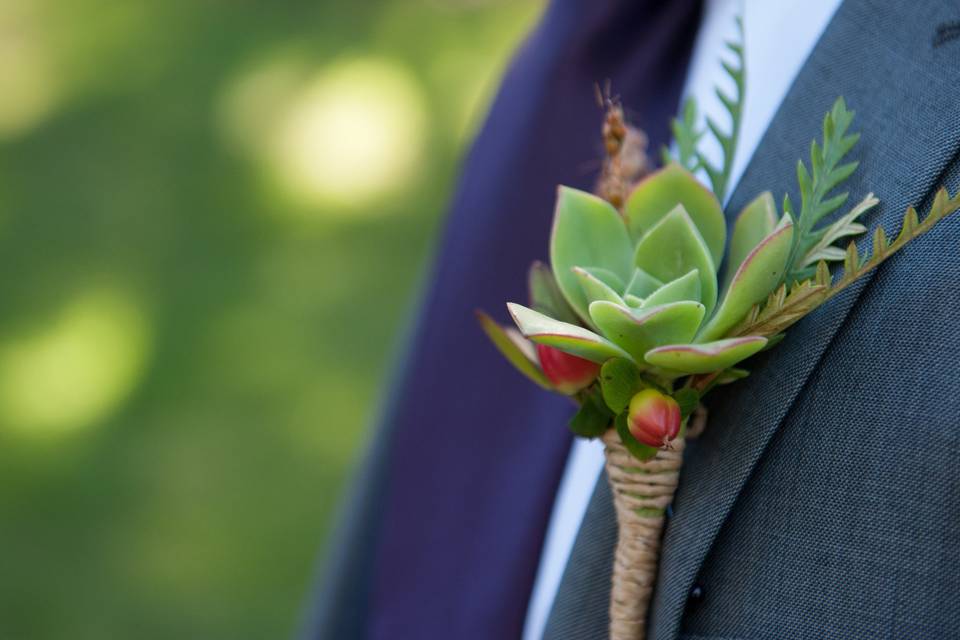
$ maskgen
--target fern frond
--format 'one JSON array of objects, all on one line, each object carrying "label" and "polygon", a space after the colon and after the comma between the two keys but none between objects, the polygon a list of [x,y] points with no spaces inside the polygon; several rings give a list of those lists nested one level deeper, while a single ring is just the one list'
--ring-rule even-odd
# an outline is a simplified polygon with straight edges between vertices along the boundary
[{"label": "fern frond", "polygon": [[763,305],[755,305],[747,316],[731,333],[730,337],[750,335],[772,336],[780,333],[821,304],[825,298],[829,285],[808,278],[802,282],[795,283],[788,289],[787,284],[781,284],[779,288],[770,294]]},{"label": "fern frond", "polygon": [[[803,161],[799,160],[797,166],[797,177],[801,198],[800,214],[796,215],[787,198],[784,204],[785,211],[795,220],[794,240],[784,281],[801,280],[810,272],[805,269],[823,257],[833,260],[840,256],[836,251],[826,250],[825,255],[817,258],[814,250],[831,228],[815,228],[818,222],[838,209],[846,202],[849,194],[845,192],[830,196],[831,192],[848,179],[859,165],[857,161],[841,163],[859,139],[859,133],[847,134],[855,113],[848,110],[841,96],[824,118],[822,145],[815,140],[811,143],[809,172]],[[835,240],[844,236],[835,236]]]},{"label": "fern frond", "polygon": [[719,87],[715,89],[716,94],[730,117],[730,134],[724,133],[716,122],[710,118],[706,119],[707,128],[720,145],[723,155],[721,167],[716,166],[707,160],[703,153],[697,150],[698,166],[704,169],[711,183],[712,190],[720,201],[724,201],[731,174],[734,156],[741,128],[742,110],[745,88],[745,66],[743,40],[743,26],[742,19],[738,17],[739,42],[729,42],[725,44],[735,59],[734,65],[725,61],[721,63],[725,72],[733,81],[736,92],[735,96],[726,95]]},{"label": "fern frond", "polygon": [[863,234],[868,229],[856,220],[880,203],[879,199],[870,193],[846,214],[828,226],[815,231],[812,236],[819,238],[798,261],[798,265],[801,270],[799,274],[795,279],[802,280],[812,276],[816,264],[822,260],[827,262],[843,260],[846,254],[844,250],[833,244],[839,240],[845,237]]},{"label": "fern frond", "polygon": [[[960,190],[952,197],[942,187],[935,195],[929,212],[921,223],[913,206],[907,208],[899,233],[891,242],[882,227],[877,227],[873,233],[872,252],[861,258],[855,242],[851,241],[843,253],[844,273],[834,282],[825,258],[818,261],[812,277],[792,284],[789,288],[784,284],[770,294],[763,304],[754,306],[740,324],[729,333],[728,337],[748,335],[772,336],[780,333],[825,302],[834,297],[855,281],[870,272],[912,240],[927,232],[946,217],[960,209]],[[865,206],[870,196],[860,204]]]},{"label": "fern frond", "polygon": [[[697,118],[697,109],[696,102],[692,97],[686,99],[682,108],[682,118],[673,118],[671,122],[671,128],[677,151],[676,161],[682,166],[692,173],[699,169],[700,163],[697,148],[704,132],[696,128]],[[664,148],[664,164],[670,162],[671,158],[668,151]]]},{"label": "fern frond", "polygon": [[831,286],[824,301],[833,297],[861,277],[874,269],[912,240],[926,233],[944,218],[960,209],[960,190],[952,198],[944,187],[936,192],[929,212],[921,223],[914,207],[907,207],[899,233],[893,241],[889,241],[882,227],[878,227],[874,232],[872,253],[860,260],[854,241],[849,244],[842,276]]}]

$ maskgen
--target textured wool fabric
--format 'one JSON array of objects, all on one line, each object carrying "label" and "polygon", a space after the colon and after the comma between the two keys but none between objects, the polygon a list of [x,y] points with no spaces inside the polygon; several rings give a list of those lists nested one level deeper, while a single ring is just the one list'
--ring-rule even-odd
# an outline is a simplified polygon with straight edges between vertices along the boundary
[{"label": "textured wool fabric", "polygon": [[303,637],[345,640],[356,638],[489,640],[520,637],[544,535],[571,438],[564,426],[574,409],[568,400],[537,388],[511,369],[478,327],[473,311],[481,307],[506,322],[505,301],[526,299],[526,273],[533,259],[545,259],[557,183],[590,189],[603,151],[600,130],[603,114],[595,99],[594,84],[608,79],[648,134],[653,150],[669,141],[668,121],[677,104],[694,35],[699,21],[699,0],[603,0],[555,0],[510,67],[482,131],[467,158],[406,359],[396,377],[395,400],[382,419],[352,509],[339,534],[330,573],[318,595],[319,607]]},{"label": "textured wool fabric", "polygon": [[[960,220],[952,218],[787,332],[784,343],[748,362],[751,376],[709,398],[710,420],[704,436],[689,449],[665,539],[649,634],[650,639],[871,638],[960,638],[960,609],[955,602],[960,586],[960,338],[960,308],[955,284],[960,281]],[[731,200],[731,216],[763,189],[772,189],[777,199],[786,191],[798,205],[794,163],[807,152],[825,113],[839,94],[857,114],[853,127],[863,135],[853,154],[862,164],[849,185],[851,204],[873,190],[883,202],[864,222],[896,232],[907,204],[927,205],[935,186],[960,187],[957,153],[960,146],[960,41],[936,37],[960,18],[956,3],[932,0],[903,3],[845,0],[784,101]],[[569,582],[590,599],[558,598],[546,636],[550,640],[596,637],[580,630],[604,628],[607,613],[593,605],[597,591],[609,593],[610,566],[592,546],[606,544],[615,526],[602,478],[572,556],[594,560],[595,566],[569,566],[559,592],[566,593]]]}]

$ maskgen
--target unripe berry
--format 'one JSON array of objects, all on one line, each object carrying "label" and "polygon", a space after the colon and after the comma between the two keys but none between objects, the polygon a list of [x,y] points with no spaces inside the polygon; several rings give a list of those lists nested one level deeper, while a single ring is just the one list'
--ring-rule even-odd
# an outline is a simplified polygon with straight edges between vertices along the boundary
[{"label": "unripe berry", "polygon": [[541,369],[558,391],[567,395],[571,395],[591,384],[596,378],[600,370],[600,366],[594,362],[571,355],[560,350],[546,345],[537,344],[536,347]]},{"label": "unripe berry", "polygon": [[659,448],[669,448],[669,443],[678,435],[681,424],[681,412],[678,403],[671,397],[652,389],[646,389],[634,395],[630,402],[627,423],[630,432],[637,441],[649,446]]}]

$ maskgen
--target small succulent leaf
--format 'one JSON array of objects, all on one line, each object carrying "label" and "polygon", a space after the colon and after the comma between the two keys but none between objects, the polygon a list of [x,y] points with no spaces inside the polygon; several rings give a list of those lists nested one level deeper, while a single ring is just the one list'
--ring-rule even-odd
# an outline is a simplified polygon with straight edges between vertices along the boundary
[{"label": "small succulent leaf", "polygon": [[564,297],[558,286],[552,271],[549,266],[542,262],[536,261],[531,265],[528,275],[528,283],[530,306],[537,311],[558,320],[574,324],[578,322],[577,316]]},{"label": "small succulent leaf", "polygon": [[599,391],[595,389],[584,395],[584,400],[576,414],[572,417],[568,424],[569,429],[575,434],[581,437],[590,438],[600,437],[610,427],[614,414],[607,408]]},{"label": "small succulent leaf", "polygon": [[758,352],[765,346],[767,339],[759,336],[749,336],[715,341],[703,344],[676,344],[659,347],[648,352],[645,358],[648,363],[654,366],[687,374],[711,373],[728,368]]},{"label": "small succulent leaf", "polygon": [[483,330],[494,345],[501,353],[517,370],[543,389],[553,390],[553,386],[538,366],[529,356],[515,341],[509,334],[508,331],[487,314],[482,311],[476,310],[476,317]]},{"label": "small succulent leaf", "polygon": [[625,304],[620,295],[608,284],[585,269],[578,267],[574,267],[574,272],[580,281],[583,292],[589,304],[598,300],[603,300],[620,304]]},{"label": "small succulent leaf", "polygon": [[772,195],[769,191],[762,193],[748,204],[744,208],[738,215],[734,224],[727,261],[726,273],[723,288],[726,289],[740,265],[747,256],[777,225],[777,209]]},{"label": "small succulent leaf", "polygon": [[[521,334],[515,327],[507,327],[500,325],[507,336],[526,357],[527,359],[536,364],[540,364],[535,345]],[[542,371],[542,364],[540,368]]]},{"label": "small succulent leaf", "polygon": [[676,163],[672,163],[642,179],[624,203],[623,210],[631,235],[638,240],[673,210],[679,203],[683,205],[707,245],[714,264],[719,264],[725,247],[726,225],[721,206],[715,195],[705,187],[688,171]]},{"label": "small succulent leaf", "polygon": [[644,234],[637,245],[635,256],[636,266],[665,283],[677,279],[695,269],[700,273],[700,299],[709,314],[716,304],[717,296],[717,285],[715,264],[705,243],[693,222],[682,205],[678,205]]},{"label": "small succulent leaf", "polygon": [[635,268],[629,282],[624,290],[625,294],[630,294],[642,299],[663,285],[663,282],[655,278],[640,268]]},{"label": "small succulent leaf", "polygon": [[703,319],[705,310],[702,304],[694,301],[682,301],[642,310],[633,310],[627,307],[608,302],[599,301],[591,304],[590,309],[591,317],[604,336],[630,354],[637,362],[642,363],[645,354],[651,349],[657,346],[688,341],[693,338]]},{"label": "small succulent leaf", "polygon": [[698,269],[694,269],[688,273],[663,285],[644,299],[641,308],[645,309],[679,301],[700,301],[700,275]]},{"label": "small succulent leaf", "polygon": [[639,297],[632,294],[626,294],[624,297],[624,301],[628,307],[637,308],[641,307],[643,303],[643,299]]},{"label": "small succulent leaf", "polygon": [[578,266],[592,266],[612,272],[625,282],[633,273],[632,255],[633,246],[623,221],[616,209],[608,202],[589,193],[566,187],[559,187],[550,245],[551,262],[558,286],[569,304],[582,319],[589,321],[588,302],[573,267]]},{"label": "small succulent leaf", "polygon": [[639,391],[645,387],[638,368],[632,361],[618,358],[609,360],[602,366],[599,379],[600,379],[602,394],[607,407],[616,414],[623,412],[629,404],[631,398]]},{"label": "small succulent leaf", "polygon": [[621,440],[626,449],[636,458],[640,461],[647,461],[652,459],[657,456],[658,449],[639,442],[630,432],[627,419],[628,415],[626,410],[616,416],[614,420],[614,425]]},{"label": "small succulent leaf", "polygon": [[613,357],[631,357],[628,353],[603,337],[585,328],[556,320],[516,303],[508,303],[508,308],[521,333],[532,341],[554,347],[565,352],[600,364]]},{"label": "small succulent leaf", "polygon": [[682,419],[686,419],[696,408],[700,400],[700,395],[695,389],[688,387],[682,387],[672,394],[674,399],[680,407]]},{"label": "small succulent leaf", "polygon": [[600,267],[582,267],[582,269],[597,279],[604,283],[617,292],[626,290],[625,280],[615,273],[607,269]]},{"label": "small succulent leaf", "polygon": [[792,246],[794,227],[790,218],[784,217],[779,225],[750,252],[739,266],[714,315],[701,331],[697,339],[698,342],[708,342],[724,336],[746,316],[752,306],[762,301],[776,288],[784,273]]}]

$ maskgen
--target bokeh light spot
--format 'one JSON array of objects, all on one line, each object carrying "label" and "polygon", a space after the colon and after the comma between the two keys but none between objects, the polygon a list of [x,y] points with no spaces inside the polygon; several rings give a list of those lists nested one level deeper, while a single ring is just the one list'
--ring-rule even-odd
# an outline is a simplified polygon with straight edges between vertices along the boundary
[{"label": "bokeh light spot", "polygon": [[338,205],[340,210],[375,212],[376,208],[367,205],[402,185],[413,176],[423,145],[425,114],[424,100],[415,79],[398,63],[370,58],[335,63],[307,82],[290,103],[278,123],[269,150],[272,171],[285,191],[315,205]]},{"label": "bokeh light spot", "polygon": [[414,175],[424,147],[426,107],[422,89],[416,79],[401,63],[377,57],[352,58],[328,64],[319,71],[295,50],[268,55],[226,86],[217,115],[229,143],[262,163],[272,183],[295,202],[325,215],[375,213],[382,209],[371,204],[405,185]]},{"label": "bokeh light spot", "polygon": [[124,401],[135,387],[143,372],[150,340],[145,316],[131,297],[116,290],[98,289],[82,293],[62,307],[55,317],[29,334],[5,340],[0,344],[0,423],[25,432],[44,434],[59,434],[77,430],[103,420]]}]

